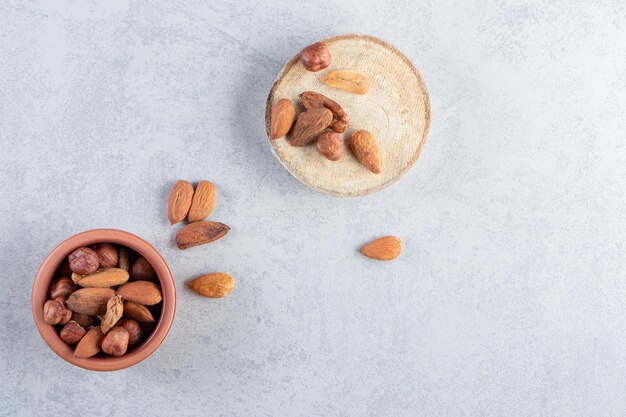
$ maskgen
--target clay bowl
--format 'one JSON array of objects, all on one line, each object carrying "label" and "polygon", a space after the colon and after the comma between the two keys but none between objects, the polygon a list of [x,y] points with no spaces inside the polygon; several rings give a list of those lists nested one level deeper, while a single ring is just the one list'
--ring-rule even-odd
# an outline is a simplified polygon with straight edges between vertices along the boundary
[{"label": "clay bowl", "polygon": [[[95,371],[112,371],[127,368],[136,364],[148,357],[158,348],[165,338],[172,324],[175,312],[176,296],[175,285],[172,274],[167,264],[154,247],[140,237],[124,231],[111,229],[97,229],[77,234],[64,241],[47,256],[40,268],[35,278],[32,294],[32,309],[35,323],[43,339],[53,351],[66,361],[82,368]],[[59,265],[74,250],[83,246],[105,242],[123,245],[135,251],[146,259],[152,266],[156,272],[161,287],[163,300],[161,314],[157,321],[155,328],[142,344],[130,350],[122,357],[108,357],[74,358],[73,353],[73,348],[61,340],[55,327],[46,323],[43,318],[43,307],[48,297],[49,286]]]}]

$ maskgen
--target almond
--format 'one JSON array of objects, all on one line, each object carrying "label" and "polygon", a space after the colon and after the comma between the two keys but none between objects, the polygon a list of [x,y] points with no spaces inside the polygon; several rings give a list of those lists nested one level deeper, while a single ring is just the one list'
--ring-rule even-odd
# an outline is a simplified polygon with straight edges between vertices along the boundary
[{"label": "almond", "polygon": [[125,300],[144,305],[153,305],[162,301],[162,297],[160,289],[155,283],[148,281],[133,281],[123,285],[117,289],[117,295],[121,296]]},{"label": "almond", "polygon": [[172,225],[180,222],[186,217],[192,202],[192,199],[194,191],[192,184],[183,180],[179,180],[174,185],[170,193],[168,204],[168,216],[169,220]]},{"label": "almond", "polygon": [[330,131],[324,133],[320,135],[315,146],[320,154],[331,161],[336,161],[342,158],[343,151],[343,142],[340,133]]},{"label": "almond", "polygon": [[135,303],[131,301],[124,301],[124,315],[129,318],[145,323],[151,323],[156,322],[152,314],[148,308],[143,305]]},{"label": "almond", "polygon": [[125,283],[129,278],[129,272],[120,268],[101,268],[90,274],[86,275],[72,274],[72,280],[82,287],[91,287],[106,288],[111,287]]},{"label": "almond", "polygon": [[291,135],[291,146],[304,146],[311,142],[325,129],[332,123],[333,115],[331,111],[326,108],[323,107],[319,108],[314,108],[301,113],[296,122]]},{"label": "almond", "polygon": [[187,216],[187,220],[190,222],[202,221],[208,217],[214,209],[216,200],[216,189],[214,184],[206,180],[202,180],[197,185],[194,193],[192,203]]},{"label": "almond", "polygon": [[101,327],[93,327],[81,338],[74,352],[74,356],[78,358],[87,358],[96,355],[100,351],[101,347],[101,343],[104,336],[100,328]]},{"label": "almond", "polygon": [[67,301],[67,307],[71,310],[75,312],[92,316],[101,315],[106,314],[107,303],[109,299],[115,296],[115,290],[108,288],[83,288],[76,291],[70,295]]},{"label": "almond", "polygon": [[339,133],[343,133],[347,130],[349,123],[349,119],[348,115],[338,103],[319,93],[311,91],[306,91],[300,94],[301,103],[306,110],[323,107],[329,109],[333,114],[333,121],[329,127],[333,130]]},{"label": "almond", "polygon": [[286,135],[290,130],[295,118],[295,108],[292,102],[288,99],[280,99],[274,106],[272,110],[270,126],[270,136],[272,139],[276,139]]},{"label": "almond", "polygon": [[361,247],[360,252],[366,256],[373,259],[386,261],[395,259],[401,254],[403,247],[402,242],[397,236],[386,236],[374,240]]},{"label": "almond", "polygon": [[337,70],[329,73],[325,76],[323,83],[331,87],[337,88],[351,93],[360,94],[365,94],[369,91],[370,85],[369,79],[364,75],[356,71],[346,70]]},{"label": "almond", "polygon": [[122,316],[124,308],[120,295],[115,295],[117,296],[111,298],[107,303],[107,310],[105,314],[102,318],[100,327],[103,334],[106,334],[109,330],[115,326]]},{"label": "almond", "polygon": [[212,273],[201,276],[193,280],[189,284],[190,288],[197,293],[206,297],[215,298],[222,298],[229,294],[234,287],[234,280],[229,274],[219,272],[217,273]]},{"label": "almond", "polygon": [[226,235],[230,229],[227,225],[217,222],[204,221],[189,224],[182,228],[177,234],[175,240],[177,246],[181,249],[185,249],[214,241]]},{"label": "almond", "polygon": [[378,142],[374,136],[369,132],[365,130],[357,130],[350,135],[350,144],[355,155],[364,166],[373,173],[378,174],[381,172],[381,154]]}]

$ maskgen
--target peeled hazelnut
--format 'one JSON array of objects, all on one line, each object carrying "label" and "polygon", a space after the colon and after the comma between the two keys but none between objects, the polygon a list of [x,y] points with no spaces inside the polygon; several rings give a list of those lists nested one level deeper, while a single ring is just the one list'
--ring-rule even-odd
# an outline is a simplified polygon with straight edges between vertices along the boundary
[{"label": "peeled hazelnut", "polygon": [[55,279],[50,286],[50,298],[54,299],[58,297],[67,297],[73,292],[80,288],[68,277],[65,276]]},{"label": "peeled hazelnut", "polygon": [[43,313],[45,322],[52,325],[61,324],[65,324],[71,319],[72,313],[70,310],[66,308],[62,302],[56,299],[54,300],[48,300],[44,305]]},{"label": "peeled hazelnut", "polygon": [[154,269],[146,259],[140,256],[133,263],[130,268],[129,273],[131,281],[144,280],[150,281],[156,276]]},{"label": "peeled hazelnut", "polygon": [[124,319],[117,324],[122,327],[123,327],[128,331],[129,335],[129,346],[133,346],[139,343],[143,338],[143,332],[139,322],[133,319]]},{"label": "peeled hazelnut", "polygon": [[74,344],[80,341],[84,335],[85,335],[86,331],[81,325],[74,321],[70,321],[66,323],[60,332],[60,337],[65,343],[70,344]]},{"label": "peeled hazelnut", "polygon": [[120,326],[116,326],[108,332],[102,341],[101,347],[104,352],[111,355],[116,356],[121,356],[125,354],[127,350],[129,342],[129,332],[125,328]]},{"label": "peeled hazelnut", "polygon": [[316,145],[318,152],[323,156],[331,161],[335,161],[339,160],[342,156],[343,152],[343,142],[340,133],[334,132],[326,132],[319,136]]},{"label": "peeled hazelnut", "polygon": [[331,56],[328,47],[324,43],[316,42],[302,49],[299,55],[301,61],[303,65],[308,71],[317,72],[329,66],[331,61]]},{"label": "peeled hazelnut", "polygon": [[116,248],[112,244],[108,243],[102,243],[97,246],[95,251],[98,257],[99,263],[100,268],[109,268],[116,267],[118,263],[118,253]]},{"label": "peeled hazelnut", "polygon": [[71,320],[75,321],[76,322],[80,325],[85,328],[88,328],[95,325],[97,322],[97,317],[84,314],[75,312],[73,312],[72,315]]},{"label": "peeled hazelnut", "polygon": [[82,247],[77,249],[69,255],[68,260],[69,258],[70,269],[75,273],[80,275],[84,275],[89,274],[97,270],[99,266],[99,262],[98,255],[92,250],[86,247]]},{"label": "peeled hazelnut", "polygon": [[129,257],[128,250],[124,248],[119,248],[118,253],[118,263],[117,267],[121,269],[123,269],[127,271],[129,270]]}]

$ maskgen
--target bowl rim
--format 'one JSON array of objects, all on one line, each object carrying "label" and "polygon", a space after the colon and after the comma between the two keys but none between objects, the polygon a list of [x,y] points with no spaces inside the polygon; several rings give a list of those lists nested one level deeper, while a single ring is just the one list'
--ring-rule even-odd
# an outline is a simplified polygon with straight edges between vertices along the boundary
[{"label": "bowl rim", "polygon": [[[161,344],[167,335],[174,320],[176,300],[176,289],[172,273],[163,257],[150,243],[138,236],[122,230],[105,228],[85,231],[74,235],[66,239],[53,249],[44,260],[35,277],[32,290],[32,312],[37,329],[46,343],[56,354],[69,363],[87,370],[100,371],[112,371],[124,369],[134,365],[142,361],[152,354]],[[45,323],[43,316],[43,306],[48,297],[48,290],[58,267],[65,258],[74,250],[80,247],[90,245],[95,243],[111,243],[126,246],[135,251],[146,259],[154,268],[161,287],[163,298],[163,304],[160,317],[154,329],[150,335],[142,344],[123,356],[119,357],[105,357],[77,358],[73,356],[74,349],[61,340],[59,335],[54,326]]]}]

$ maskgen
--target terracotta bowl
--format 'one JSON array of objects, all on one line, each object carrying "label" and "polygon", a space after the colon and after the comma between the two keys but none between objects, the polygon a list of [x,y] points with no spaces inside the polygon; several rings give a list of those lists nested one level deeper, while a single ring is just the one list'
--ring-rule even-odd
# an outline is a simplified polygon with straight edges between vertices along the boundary
[{"label": "terracotta bowl", "polygon": [[[32,309],[35,323],[43,339],[53,351],[66,361],[85,369],[97,371],[112,371],[127,368],[136,364],[145,359],[157,349],[165,338],[172,324],[175,312],[176,296],[175,285],[172,274],[167,264],[154,247],[140,237],[124,231],[111,229],[97,229],[77,234],[67,239],[58,246],[46,257],[35,278],[32,294]],[[62,341],[55,327],[44,322],[43,307],[48,297],[49,286],[59,265],[74,250],[83,246],[105,242],[123,245],[135,251],[146,259],[152,266],[156,272],[161,287],[163,300],[161,314],[153,331],[141,345],[128,351],[123,357],[107,357],[77,358],[73,356],[73,348]]]}]

